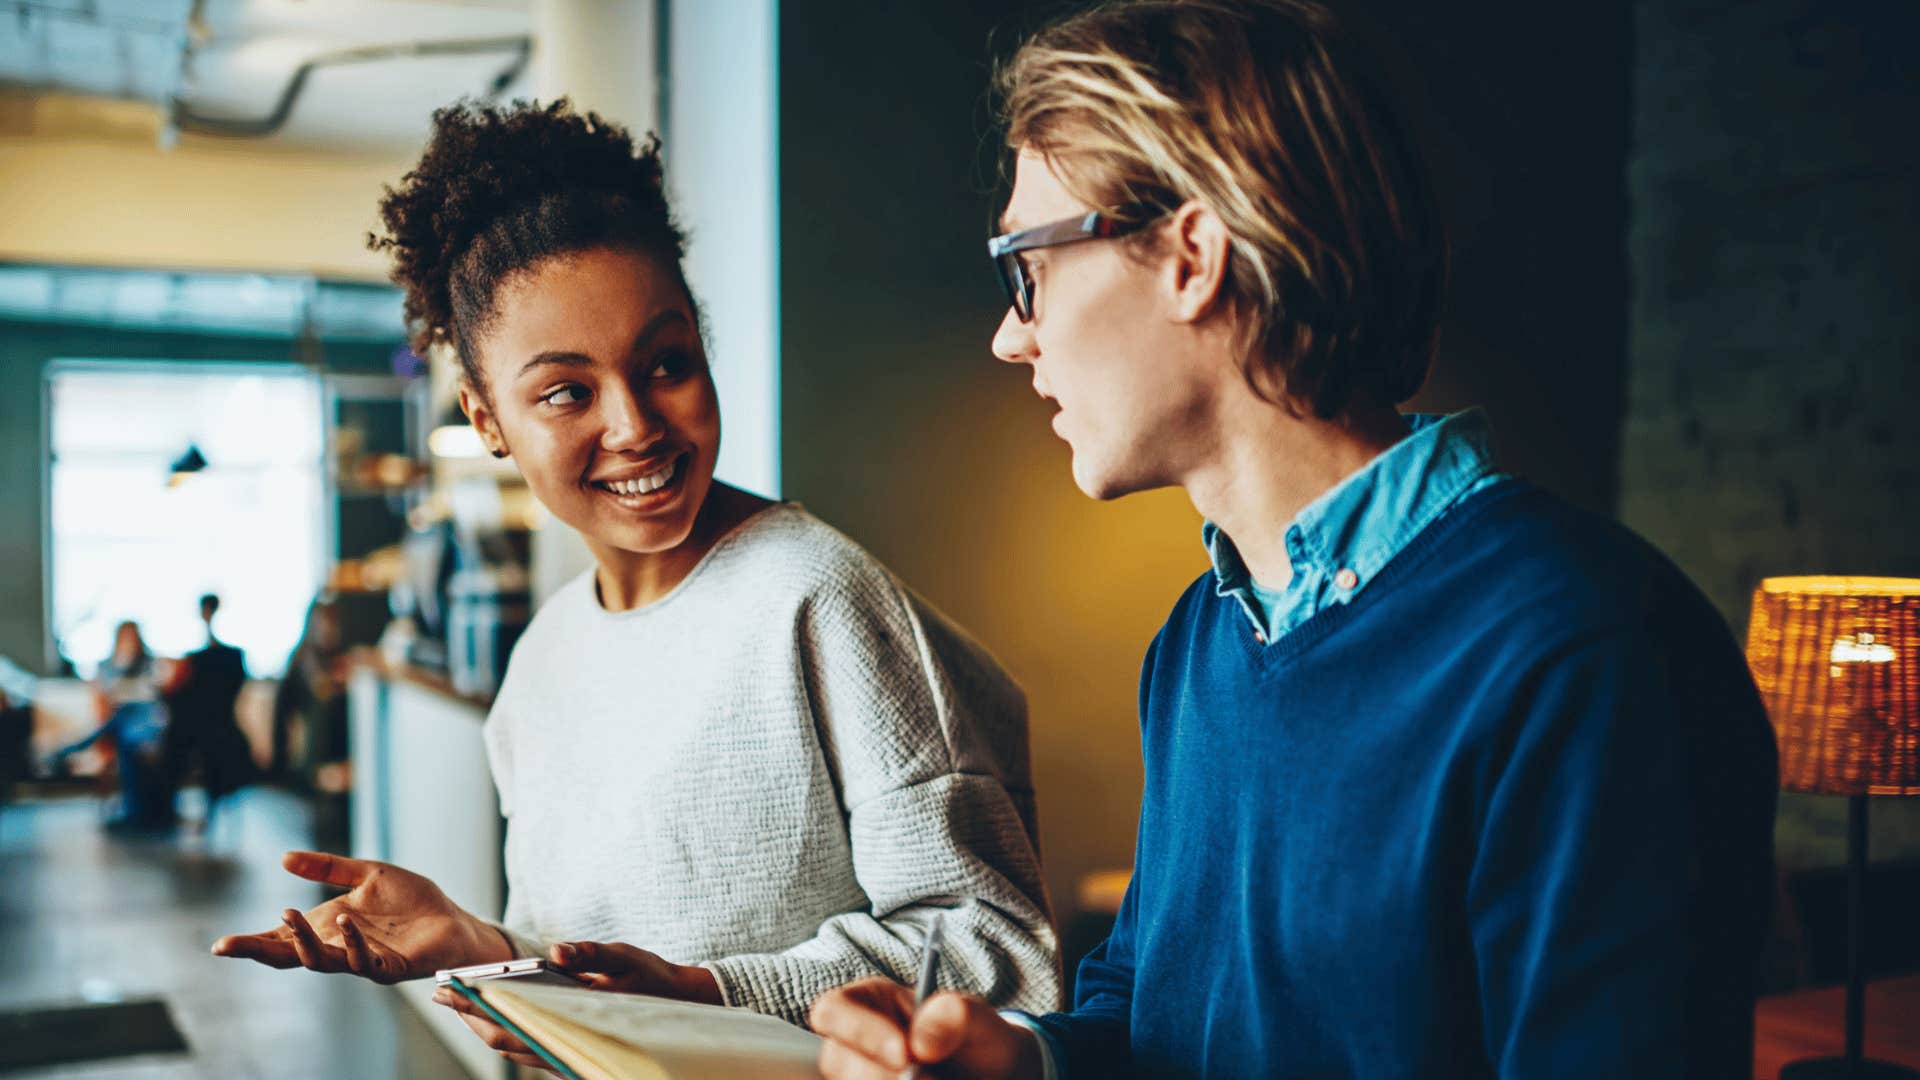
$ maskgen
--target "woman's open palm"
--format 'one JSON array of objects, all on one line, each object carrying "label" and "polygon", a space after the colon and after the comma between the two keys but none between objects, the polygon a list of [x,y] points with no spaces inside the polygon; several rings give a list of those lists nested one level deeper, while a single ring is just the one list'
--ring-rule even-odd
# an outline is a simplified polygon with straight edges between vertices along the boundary
[{"label": "woman's open palm", "polygon": [[349,890],[303,913],[289,907],[283,913],[283,926],[261,933],[225,936],[212,945],[216,956],[249,959],[277,968],[303,967],[320,972],[351,972],[385,984],[426,976],[441,968],[512,958],[512,948],[500,931],[454,904],[430,879],[392,864],[305,851],[290,851],[283,858],[283,866],[296,876]]}]

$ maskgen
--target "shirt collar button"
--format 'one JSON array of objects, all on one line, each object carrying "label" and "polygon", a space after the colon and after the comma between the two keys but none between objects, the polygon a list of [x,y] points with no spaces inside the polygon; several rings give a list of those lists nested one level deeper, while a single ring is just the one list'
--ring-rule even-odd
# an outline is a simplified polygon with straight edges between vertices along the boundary
[{"label": "shirt collar button", "polygon": [[1334,582],[1337,587],[1343,590],[1350,590],[1356,587],[1358,583],[1358,575],[1352,568],[1342,568],[1335,574]]}]

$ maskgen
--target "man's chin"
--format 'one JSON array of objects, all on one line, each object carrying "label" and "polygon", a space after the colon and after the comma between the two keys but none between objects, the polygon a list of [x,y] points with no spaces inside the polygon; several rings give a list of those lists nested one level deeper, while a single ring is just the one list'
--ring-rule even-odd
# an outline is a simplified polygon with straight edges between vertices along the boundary
[{"label": "man's chin", "polygon": [[1131,477],[1117,470],[1103,469],[1090,462],[1083,461],[1082,455],[1075,453],[1073,472],[1075,485],[1087,496],[1098,501],[1111,501],[1136,492],[1160,486],[1138,477]]}]

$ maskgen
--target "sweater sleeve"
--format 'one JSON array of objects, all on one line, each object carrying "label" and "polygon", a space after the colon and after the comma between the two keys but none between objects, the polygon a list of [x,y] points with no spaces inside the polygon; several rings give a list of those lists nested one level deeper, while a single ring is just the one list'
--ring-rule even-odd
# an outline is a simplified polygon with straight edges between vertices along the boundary
[{"label": "sweater sleeve", "polygon": [[[1714,849],[1747,850],[1770,842],[1771,792],[1743,762],[1747,714],[1704,716],[1683,703],[1651,636],[1629,628],[1578,643],[1543,665],[1520,700],[1505,756],[1487,788],[1466,901],[1479,973],[1486,1048],[1501,1077],[1728,1076],[1750,1073],[1753,968],[1760,942],[1711,928],[1742,924],[1753,906],[1765,907],[1767,885],[1741,867],[1715,865]],[[1737,782],[1723,785],[1715,776],[1734,770]]]},{"label": "sweater sleeve", "polygon": [[1042,883],[1028,770],[1024,697],[985,653],[877,568],[855,565],[834,576],[803,605],[796,625],[797,650],[823,755],[841,798],[853,871],[867,905],[828,918],[813,937],[777,953],[727,956],[707,962],[728,1005],[745,1006],[802,1024],[815,997],[835,987],[876,973],[910,985],[916,977],[921,945],[935,910],[946,912],[941,987],[976,993],[997,1006],[1048,1010],[1060,996],[1058,948]]}]

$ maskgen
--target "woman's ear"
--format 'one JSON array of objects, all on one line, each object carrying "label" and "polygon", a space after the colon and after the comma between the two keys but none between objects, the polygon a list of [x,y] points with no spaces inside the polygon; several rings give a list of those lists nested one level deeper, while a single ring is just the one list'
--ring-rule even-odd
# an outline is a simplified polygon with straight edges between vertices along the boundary
[{"label": "woman's ear", "polygon": [[459,405],[483,443],[494,458],[506,458],[510,452],[499,429],[490,402],[468,382],[463,379],[459,388]]},{"label": "woman's ear", "polygon": [[1190,200],[1177,209],[1163,226],[1162,252],[1165,280],[1173,298],[1173,310],[1176,320],[1185,323],[1199,322],[1212,312],[1220,301],[1231,250],[1231,237],[1224,223],[1212,209],[1197,200]]}]

